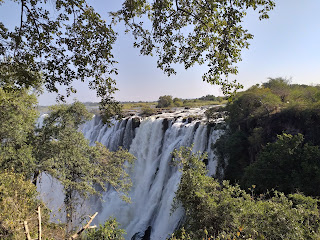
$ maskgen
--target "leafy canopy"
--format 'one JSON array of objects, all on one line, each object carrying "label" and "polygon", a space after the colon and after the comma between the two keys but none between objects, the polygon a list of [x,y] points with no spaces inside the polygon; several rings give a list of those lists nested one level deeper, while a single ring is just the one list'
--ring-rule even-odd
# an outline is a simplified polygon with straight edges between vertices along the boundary
[{"label": "leafy canopy", "polygon": [[36,99],[34,95],[30,95],[25,89],[18,89],[12,90],[0,88],[0,116],[2,116],[0,124],[0,136],[1,140],[0,149],[0,174],[6,171],[12,171],[16,174],[20,173],[26,180],[32,180],[36,184],[40,173],[46,173],[57,179],[62,184],[65,195],[65,201],[67,216],[71,217],[66,220],[71,221],[76,206],[80,197],[84,198],[90,194],[94,194],[98,193],[95,187],[98,185],[105,190],[105,184],[109,184],[121,194],[125,200],[128,200],[127,193],[131,185],[125,162],[133,163],[133,156],[126,151],[121,149],[115,152],[111,152],[104,146],[98,143],[94,146],[90,146],[88,141],[81,132],[78,131],[80,125],[93,116],[88,112],[84,105],[78,102],[68,105],[60,104],[50,108],[50,113],[45,117],[40,125],[36,124],[37,113],[36,106]]},{"label": "leafy canopy", "polygon": [[176,232],[176,236],[181,237],[180,239],[275,239],[318,239],[320,235],[320,221],[319,211],[317,206],[318,200],[299,194],[292,194],[287,197],[282,193],[274,192],[267,198],[263,195],[255,197],[254,192],[255,186],[251,186],[252,193],[248,194],[237,185],[233,186],[226,181],[220,183],[213,178],[206,175],[207,171],[203,160],[207,157],[199,153],[193,153],[191,148],[182,148],[174,153],[176,163],[180,165],[182,174],[179,187],[176,193],[176,203],[181,204],[185,211],[185,221],[182,226],[183,228]]},{"label": "leafy canopy", "polygon": [[264,192],[273,188],[286,193],[287,194],[292,193],[298,190],[308,195],[319,196],[320,194],[320,153],[319,146],[313,146],[304,142],[304,138],[302,134],[298,134],[293,136],[289,134],[283,133],[282,135],[278,135],[277,141],[267,144],[264,149],[260,152],[257,160],[249,166],[246,169],[243,179],[244,185],[248,187],[255,183],[259,192]]},{"label": "leafy canopy", "polygon": [[[15,0],[19,5],[20,16],[18,25],[13,29],[9,29],[0,21],[0,87],[6,89],[27,88],[31,87],[39,89],[43,84],[49,92],[58,92],[58,85],[66,86],[66,96],[76,91],[72,83],[76,81],[88,81],[89,88],[96,90],[97,96],[101,98],[102,105],[117,110],[118,106],[111,95],[116,91],[114,78],[110,77],[117,73],[117,69],[113,67],[116,62],[112,53],[112,46],[116,39],[116,34],[109,23],[105,22],[97,12],[83,0],[57,0],[52,2],[47,0]],[[65,96],[59,93],[58,98],[63,100]]]},{"label": "leafy canopy", "polygon": [[[123,21],[134,36],[136,40],[134,46],[140,49],[140,53],[146,55],[151,55],[156,54],[158,57],[158,67],[169,75],[177,73],[174,69],[174,64],[179,63],[184,64],[186,70],[196,64],[207,64],[208,70],[203,76],[203,81],[207,81],[208,83],[221,85],[222,89],[224,93],[231,93],[232,89],[237,89],[241,87],[236,81],[229,81],[229,76],[238,72],[236,65],[241,59],[241,50],[249,46],[248,40],[252,39],[254,36],[242,27],[242,22],[249,9],[251,9],[259,11],[260,19],[268,18],[268,12],[274,8],[275,4],[273,0],[243,0],[237,1],[231,0],[160,0],[125,0],[121,10],[113,14],[118,20]],[[146,21],[148,18],[150,22]]]},{"label": "leafy canopy", "polygon": [[[268,18],[268,12],[274,8],[275,4],[272,0],[241,0],[237,1],[221,0],[217,1],[209,0],[162,0],[124,0],[121,10],[112,13],[113,21],[107,22],[84,0],[58,0],[51,2],[47,0],[11,0],[18,3],[20,16],[14,29],[9,29],[4,23],[0,21],[0,87],[7,88],[40,87],[44,85],[49,92],[58,92],[57,85],[66,85],[68,96],[77,90],[72,86],[74,81],[88,81],[89,87],[96,90],[97,96],[102,98],[101,104],[108,109],[104,113],[117,112],[119,109],[112,96],[116,89],[113,74],[117,74],[117,69],[113,66],[116,62],[112,52],[112,47],[116,40],[116,33],[113,29],[113,24],[122,20],[137,40],[133,46],[140,48],[140,52],[145,55],[157,55],[159,68],[169,75],[175,73],[174,63],[182,63],[187,70],[195,64],[207,64],[209,69],[203,76],[203,80],[215,84],[221,85],[224,93],[230,93],[233,88],[238,89],[240,85],[227,79],[232,74],[237,74],[237,68],[235,64],[241,60],[241,49],[249,47],[248,40],[254,37],[241,24],[248,10],[251,9],[259,11],[260,19]],[[58,94],[59,99],[64,99],[64,95]]]}]

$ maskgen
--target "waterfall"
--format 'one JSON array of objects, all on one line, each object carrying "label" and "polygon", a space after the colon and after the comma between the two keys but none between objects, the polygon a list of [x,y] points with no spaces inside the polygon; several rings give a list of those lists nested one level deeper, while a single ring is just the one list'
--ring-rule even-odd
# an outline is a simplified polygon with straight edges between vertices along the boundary
[{"label": "waterfall", "polygon": [[215,156],[211,148],[212,144],[218,139],[224,130],[216,130],[199,120],[191,121],[193,120],[185,121],[182,116],[168,118],[169,116],[163,116],[159,115],[143,119],[133,117],[114,122],[112,127],[108,127],[97,117],[84,125],[82,129],[85,136],[89,139],[92,145],[97,140],[112,150],[116,150],[120,146],[128,149],[136,158],[134,166],[130,174],[133,184],[133,186],[130,192],[131,203],[126,203],[120,199],[118,193],[112,189],[103,194],[103,200],[95,203],[99,214],[97,218],[99,222],[103,222],[110,216],[114,216],[121,225],[127,232],[126,239],[142,239],[143,236],[150,234],[150,239],[166,239],[178,226],[183,216],[183,209],[179,208],[173,212],[171,211],[174,195],[180,181],[181,174],[176,167],[172,163],[172,152],[182,146],[191,146],[193,143],[193,151],[208,152],[208,162],[209,174],[214,174],[216,166]]},{"label": "waterfall", "polygon": [[[182,111],[173,113],[157,115],[146,118],[132,117],[126,118],[119,121],[113,121],[111,128],[104,124],[101,119],[97,116],[83,125],[80,129],[92,145],[97,141],[102,143],[111,150],[117,150],[120,146],[129,150],[136,158],[135,164],[130,171],[130,174],[133,184],[129,194],[132,203],[127,203],[121,200],[117,192],[113,189],[109,187],[108,191],[103,193],[102,200],[94,197],[90,201],[90,212],[98,211],[99,213],[96,219],[96,223],[103,223],[110,216],[114,216],[120,224],[123,229],[127,231],[126,239],[146,239],[159,240],[168,238],[180,224],[184,214],[183,209],[179,208],[173,212],[171,211],[174,195],[180,181],[181,174],[176,166],[172,165],[172,152],[182,146],[189,146],[193,145],[193,152],[199,151],[208,153],[208,160],[207,164],[210,176],[215,173],[216,165],[215,156],[211,146],[220,137],[223,132],[200,120],[195,120],[190,117],[186,117],[185,111]],[[188,114],[201,113],[203,114],[203,110],[197,109],[188,111]],[[43,188],[42,192],[48,190]]]}]

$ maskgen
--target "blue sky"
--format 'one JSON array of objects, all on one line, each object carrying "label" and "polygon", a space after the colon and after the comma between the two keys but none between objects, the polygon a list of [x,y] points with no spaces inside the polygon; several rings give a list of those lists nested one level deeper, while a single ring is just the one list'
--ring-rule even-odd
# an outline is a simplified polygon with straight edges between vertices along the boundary
[{"label": "blue sky", "polygon": [[[267,81],[268,77],[284,77],[292,79],[292,83],[307,84],[320,84],[320,16],[319,12],[320,6],[320,0],[276,0],[277,7],[270,13],[270,19],[261,21],[258,20],[258,15],[250,12],[245,20],[244,25],[255,37],[250,42],[249,50],[242,50],[242,62],[238,64],[240,73],[234,77],[247,88],[255,84]],[[157,100],[160,95],[168,95],[183,98],[196,98],[207,94],[222,95],[220,88],[201,81],[201,76],[206,70],[206,66],[196,66],[186,71],[183,66],[179,67],[177,75],[168,77],[160,70],[156,68],[156,59],[149,56],[140,56],[139,50],[132,47],[132,36],[120,33],[114,49],[114,55],[118,63],[119,74],[116,79],[119,90],[114,96],[121,101]],[[89,3],[94,6],[101,15],[106,19],[110,10],[115,10],[122,1],[116,0],[90,0]],[[79,90],[77,94],[70,97],[69,101],[76,99],[83,101],[100,101],[95,96],[95,92],[88,89],[85,84],[76,83],[75,87]],[[13,23],[19,15],[14,15],[20,10],[15,4],[4,4],[0,9],[0,20]],[[38,98],[40,105],[54,104],[56,95],[46,93]],[[119,27],[120,32],[124,29]]]}]

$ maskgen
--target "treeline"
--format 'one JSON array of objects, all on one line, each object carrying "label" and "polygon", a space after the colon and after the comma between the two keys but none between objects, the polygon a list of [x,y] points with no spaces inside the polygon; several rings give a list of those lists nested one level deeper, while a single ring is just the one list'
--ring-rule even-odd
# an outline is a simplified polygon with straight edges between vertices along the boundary
[{"label": "treeline", "polygon": [[319,213],[320,179],[320,86],[312,86],[292,84],[287,80],[282,78],[271,79],[266,83],[254,86],[246,91],[238,93],[233,100],[220,110],[228,113],[227,122],[228,127],[223,136],[218,140],[214,146],[218,159],[218,170],[215,177],[208,176],[204,163],[207,157],[200,153],[193,153],[191,149],[182,148],[174,154],[175,160],[182,170],[182,178],[176,194],[176,207],[180,204],[185,208],[185,220],[180,229],[174,233],[171,239],[320,239],[320,217]]},{"label": "treeline", "polygon": [[238,183],[244,188],[248,188],[253,184],[257,185],[256,191],[264,192],[273,188],[288,194],[297,191],[314,196],[320,196],[320,153],[319,149],[320,141],[320,86],[312,86],[291,84],[285,79],[277,78],[263,84],[254,86],[244,92],[238,94],[224,109],[229,113],[227,120],[229,128],[224,136],[219,139],[215,146],[216,152],[219,157],[219,166],[224,178]]},{"label": "treeline", "polygon": [[202,106],[208,104],[208,105],[221,103],[224,99],[223,97],[217,97],[213,95],[207,95],[199,98],[193,99],[189,99],[173,98],[172,96],[168,95],[163,95],[165,96],[160,96],[157,102],[158,104],[155,106],[158,108],[178,107],[195,107]]}]

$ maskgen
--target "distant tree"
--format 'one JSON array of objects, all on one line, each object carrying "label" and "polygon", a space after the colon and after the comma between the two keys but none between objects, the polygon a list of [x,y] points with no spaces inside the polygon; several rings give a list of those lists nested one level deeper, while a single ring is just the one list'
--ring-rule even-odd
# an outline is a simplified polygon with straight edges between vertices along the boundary
[{"label": "distant tree", "polygon": [[290,92],[289,85],[290,87],[290,80],[282,78],[269,78],[269,80],[268,82],[263,84],[264,88],[268,88],[272,91],[271,92],[280,97],[280,98],[282,102],[286,102],[288,96]]},{"label": "distant tree", "polygon": [[155,107],[160,108],[164,108],[172,106],[173,102],[172,96],[166,95],[162,96],[160,96],[158,102],[157,106]]},{"label": "distant tree", "polygon": [[184,105],[183,104],[182,99],[178,98],[174,98],[173,101],[173,103],[176,107],[180,107]]},{"label": "distant tree", "polygon": [[143,107],[142,107],[141,111],[141,115],[144,116],[150,116],[156,113],[156,110],[155,109],[150,107],[151,106],[145,106]]},{"label": "distant tree", "polygon": [[208,95],[204,96],[203,95],[200,99],[199,97],[199,100],[208,101],[215,101],[216,99],[217,98],[213,95]]},{"label": "distant tree", "polygon": [[223,100],[223,98],[219,96],[216,98],[217,101],[221,103]]}]

